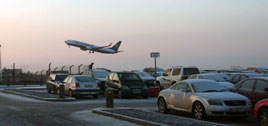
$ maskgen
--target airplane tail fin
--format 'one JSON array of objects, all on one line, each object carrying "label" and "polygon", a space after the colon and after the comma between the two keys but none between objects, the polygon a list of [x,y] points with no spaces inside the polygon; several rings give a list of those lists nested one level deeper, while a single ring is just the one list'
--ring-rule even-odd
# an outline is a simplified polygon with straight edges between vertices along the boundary
[{"label": "airplane tail fin", "polygon": [[118,51],[119,48],[121,44],[121,41],[117,42],[113,47],[109,48],[112,49],[116,51]]}]

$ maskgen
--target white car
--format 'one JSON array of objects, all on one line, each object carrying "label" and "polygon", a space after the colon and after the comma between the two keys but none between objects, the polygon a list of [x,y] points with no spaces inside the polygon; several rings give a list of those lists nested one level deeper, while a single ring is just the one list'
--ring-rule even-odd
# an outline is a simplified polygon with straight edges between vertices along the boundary
[{"label": "white car", "polygon": [[202,79],[192,79],[188,80],[184,80],[173,85],[169,88],[161,91],[158,97],[158,103],[157,101],[159,112],[164,113],[168,113],[169,109],[188,112],[193,114],[196,119],[203,119],[207,116],[248,116],[251,112],[251,104],[250,100],[246,97],[239,94],[230,92],[226,90],[223,86],[214,81],[210,80]]},{"label": "white car", "polygon": [[63,82],[64,86],[64,90],[65,94],[67,94],[71,97],[75,96],[78,97],[87,95],[91,95],[95,98],[97,98],[99,94],[100,89],[97,84],[97,81],[94,79],[86,75],[69,75]]},{"label": "white car", "polygon": [[233,84],[225,80],[220,74],[216,73],[207,73],[203,74],[195,74],[188,77],[188,79],[204,79],[213,80],[217,82],[225,87],[229,87],[234,85]]}]

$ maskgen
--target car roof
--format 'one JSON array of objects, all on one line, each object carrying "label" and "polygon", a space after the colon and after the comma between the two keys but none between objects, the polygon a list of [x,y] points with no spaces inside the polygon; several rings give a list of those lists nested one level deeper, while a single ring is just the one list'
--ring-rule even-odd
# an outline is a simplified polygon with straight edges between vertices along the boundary
[{"label": "car roof", "polygon": [[268,77],[253,77],[250,79],[260,79],[267,80],[268,82]]},{"label": "car roof", "polygon": [[127,73],[134,73],[135,75],[135,72],[122,71],[114,71],[110,73],[124,73],[122,74]]},{"label": "car roof", "polygon": [[189,79],[181,81],[182,82],[190,83],[190,84],[194,83],[203,82],[215,82],[215,81],[207,79]]}]

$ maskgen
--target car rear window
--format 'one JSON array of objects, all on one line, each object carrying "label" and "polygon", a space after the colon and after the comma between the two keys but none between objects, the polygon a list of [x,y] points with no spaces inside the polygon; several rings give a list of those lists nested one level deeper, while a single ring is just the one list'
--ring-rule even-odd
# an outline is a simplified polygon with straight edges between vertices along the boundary
[{"label": "car rear window", "polygon": [[69,75],[56,75],[55,81],[62,81]]},{"label": "car rear window", "polygon": [[88,76],[78,76],[74,78],[79,82],[94,82],[97,81],[92,78]]},{"label": "car rear window", "polygon": [[141,79],[136,75],[138,74],[132,73],[120,73],[118,74],[120,79],[120,80],[125,81],[138,81]]},{"label": "car rear window", "polygon": [[196,68],[184,68],[184,75],[186,75],[199,74],[200,73],[198,69]]}]

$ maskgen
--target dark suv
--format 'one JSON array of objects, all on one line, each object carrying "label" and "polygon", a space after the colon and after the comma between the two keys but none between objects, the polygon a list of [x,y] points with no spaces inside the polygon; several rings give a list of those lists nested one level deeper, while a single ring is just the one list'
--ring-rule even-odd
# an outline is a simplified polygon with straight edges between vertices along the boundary
[{"label": "dark suv", "polygon": [[51,74],[48,78],[46,83],[47,87],[47,89],[48,93],[52,93],[53,91],[53,93],[57,94],[59,90],[58,91],[60,83],[69,75],[65,74]]},{"label": "dark suv", "polygon": [[136,73],[130,72],[111,72],[107,78],[106,81],[105,86],[106,84],[106,88],[112,88],[115,90],[115,94],[117,94],[119,98],[124,98],[130,96],[142,96],[143,98],[147,98],[149,94],[149,91],[147,86],[143,81]]}]

